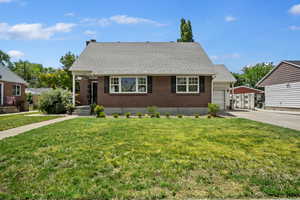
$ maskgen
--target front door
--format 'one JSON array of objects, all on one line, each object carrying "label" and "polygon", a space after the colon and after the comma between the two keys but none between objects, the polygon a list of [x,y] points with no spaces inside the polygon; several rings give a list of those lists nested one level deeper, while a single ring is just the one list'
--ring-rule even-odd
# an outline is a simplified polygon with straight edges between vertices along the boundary
[{"label": "front door", "polygon": [[91,104],[97,104],[97,100],[98,86],[98,82],[92,82],[91,87]]},{"label": "front door", "polygon": [[4,95],[4,84],[2,83],[0,83],[0,105],[3,105],[4,101],[3,103]]}]

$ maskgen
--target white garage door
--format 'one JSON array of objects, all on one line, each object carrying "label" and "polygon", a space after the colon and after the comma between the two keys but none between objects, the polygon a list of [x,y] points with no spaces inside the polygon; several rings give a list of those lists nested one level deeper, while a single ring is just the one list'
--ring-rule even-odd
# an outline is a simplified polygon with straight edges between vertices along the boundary
[{"label": "white garage door", "polygon": [[224,110],[225,106],[225,91],[223,90],[219,90],[221,91],[214,91],[213,96],[213,102],[214,104],[218,104],[220,107],[220,109]]}]

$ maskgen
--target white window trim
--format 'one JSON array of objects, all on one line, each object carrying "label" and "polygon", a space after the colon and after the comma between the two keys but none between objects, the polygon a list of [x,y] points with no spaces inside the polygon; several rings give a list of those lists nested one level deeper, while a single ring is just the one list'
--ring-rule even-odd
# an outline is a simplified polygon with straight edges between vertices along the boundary
[{"label": "white window trim", "polygon": [[[148,92],[148,81],[147,76],[110,76],[109,83],[109,93],[112,94],[147,94]],[[134,92],[122,92],[121,82],[121,78],[136,78],[136,91]],[[144,92],[139,92],[138,89],[139,84],[138,83],[138,78],[145,78],[146,81],[145,85],[146,87],[146,91]],[[114,78],[118,78],[118,80],[119,92],[112,92],[111,89],[111,79],[113,79]],[[112,84],[115,85],[117,84]],[[142,85],[144,85],[143,83]]]},{"label": "white window trim", "polygon": [[[176,89],[176,93],[181,94],[195,94],[199,93],[200,89],[199,84],[200,79],[199,81],[199,76],[176,76]],[[198,82],[197,87],[197,91],[194,91],[190,92],[189,89],[189,78],[197,78]],[[178,91],[178,87],[177,86],[180,85],[184,85],[184,84],[178,84],[177,81],[178,78],[186,78],[187,83],[186,81],[186,83],[187,91],[183,92],[182,91]],[[190,85],[194,85],[196,84],[192,84]]]},{"label": "white window trim", "polygon": [[[13,96],[21,96],[22,94],[21,87],[22,89],[21,85],[16,84],[12,86],[15,87],[19,87],[19,94],[13,94]],[[17,90],[16,89],[16,91],[17,91]]]}]

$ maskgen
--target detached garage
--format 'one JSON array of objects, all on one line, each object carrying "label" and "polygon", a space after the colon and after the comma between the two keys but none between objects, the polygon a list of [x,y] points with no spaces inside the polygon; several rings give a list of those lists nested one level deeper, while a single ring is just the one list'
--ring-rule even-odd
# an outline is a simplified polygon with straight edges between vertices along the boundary
[{"label": "detached garage", "polygon": [[212,103],[217,104],[219,105],[221,110],[225,110],[229,108],[230,104],[230,92],[231,86],[237,81],[231,73],[225,66],[226,65],[218,64],[218,65],[214,65],[215,76],[213,80],[213,92]]},{"label": "detached garage", "polygon": [[262,79],[258,82],[257,86],[265,88],[265,109],[288,110],[300,110],[300,61],[283,61],[277,66]]}]

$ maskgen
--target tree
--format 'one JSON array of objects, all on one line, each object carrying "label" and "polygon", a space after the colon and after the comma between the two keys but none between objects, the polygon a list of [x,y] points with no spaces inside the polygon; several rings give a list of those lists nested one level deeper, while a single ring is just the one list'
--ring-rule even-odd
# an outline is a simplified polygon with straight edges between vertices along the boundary
[{"label": "tree", "polygon": [[63,66],[62,68],[64,69],[62,70],[69,71],[70,68],[73,64],[77,58],[77,57],[74,53],[73,55],[70,51],[68,52],[63,56],[60,58],[60,62]]},{"label": "tree", "polygon": [[4,65],[5,66],[9,66],[7,67],[11,68],[12,64],[10,60],[10,56],[4,52],[0,50],[0,64]]},{"label": "tree", "polygon": [[180,35],[182,37],[177,40],[179,42],[194,42],[193,38],[192,27],[190,20],[188,20],[186,21],[183,17],[181,20],[180,31]]},{"label": "tree", "polygon": [[260,80],[275,67],[273,64],[274,63],[258,63],[258,64],[251,66],[246,66],[242,69],[242,73],[241,74],[237,73],[233,73],[233,74],[237,80],[236,84],[234,85],[238,86],[242,85],[246,85],[250,87],[256,88],[256,85],[258,82]]},{"label": "tree", "polygon": [[40,87],[47,87],[55,89],[58,88],[69,89],[69,91],[72,87],[72,80],[69,75],[65,70],[56,70],[55,72],[47,73],[43,73],[38,77],[38,81],[40,85]]}]

